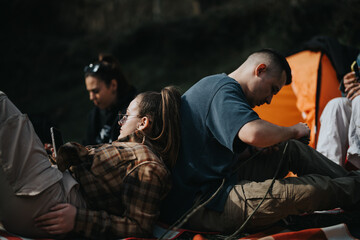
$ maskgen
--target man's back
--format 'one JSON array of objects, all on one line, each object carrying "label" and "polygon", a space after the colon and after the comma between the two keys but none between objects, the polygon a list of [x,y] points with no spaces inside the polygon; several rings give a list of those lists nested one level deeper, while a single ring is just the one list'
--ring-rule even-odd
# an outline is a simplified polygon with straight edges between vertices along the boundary
[{"label": "man's back", "polygon": [[[209,205],[209,207],[221,211],[228,194],[231,185],[235,184],[236,179],[232,173],[233,166],[237,163],[234,159],[234,152],[241,152],[247,146],[236,137],[239,130],[246,122],[251,121],[258,118],[257,114],[251,109],[246,100],[243,92],[239,84],[233,79],[224,74],[219,74],[204,78],[187,91],[182,97],[181,110],[181,135],[182,141],[180,158],[173,171],[173,188],[164,205],[162,212],[164,221],[169,222],[173,222],[179,218],[182,214],[192,207],[196,199],[202,196],[206,198],[215,192],[217,188],[221,185],[222,179],[225,178],[225,184],[219,193]],[[233,139],[237,139],[235,143]]]}]

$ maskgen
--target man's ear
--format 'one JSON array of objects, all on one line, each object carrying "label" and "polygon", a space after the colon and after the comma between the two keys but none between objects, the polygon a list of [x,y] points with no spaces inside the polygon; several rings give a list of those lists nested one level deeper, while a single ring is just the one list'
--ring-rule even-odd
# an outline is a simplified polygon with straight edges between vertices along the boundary
[{"label": "man's ear", "polygon": [[263,73],[265,72],[267,67],[266,64],[262,63],[258,65],[255,69],[255,76],[259,76],[258,77]]},{"label": "man's ear", "polygon": [[137,130],[140,130],[145,131],[149,129],[150,129],[150,121],[148,117],[147,116],[143,116],[145,117],[142,117],[140,122],[137,127]]}]

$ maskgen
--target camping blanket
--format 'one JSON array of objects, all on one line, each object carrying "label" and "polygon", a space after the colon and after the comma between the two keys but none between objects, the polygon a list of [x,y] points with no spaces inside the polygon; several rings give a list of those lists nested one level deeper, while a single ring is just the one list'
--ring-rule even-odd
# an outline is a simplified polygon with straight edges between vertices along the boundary
[{"label": "camping blanket", "polygon": [[297,239],[320,240],[325,239],[331,240],[340,239],[345,240],[356,239],[350,234],[346,225],[344,224],[340,224],[332,226],[323,228],[315,228],[307,229],[299,231],[290,231],[284,230],[280,232],[276,233],[268,233],[264,232],[251,235],[239,239],[258,240],[278,240]]},{"label": "camping blanket", "polygon": [[[282,228],[276,227],[269,229],[265,231],[243,237],[238,239],[247,240],[285,240],[289,239],[308,240],[336,240],[334,239],[348,240],[357,239],[351,235],[348,230],[347,225],[343,223],[332,226],[321,228],[313,228],[297,231],[292,231]],[[206,233],[189,231],[184,229],[181,229],[176,231],[170,231],[166,238],[171,239],[191,239],[195,240],[214,239],[221,239],[221,237],[214,233]],[[19,236],[11,234],[0,228],[0,240],[32,240],[32,239]],[[160,237],[164,233],[165,229],[159,226],[157,226],[154,232],[155,237]],[[126,240],[135,239],[139,239],[137,238],[126,238]]]},{"label": "camping blanket", "polygon": [[[347,240],[357,239],[349,233],[346,223],[339,224],[322,228],[311,228],[298,231],[293,231],[280,227],[274,227],[269,229],[265,231],[254,234],[248,235],[238,239],[245,240],[287,240],[289,239],[306,240]],[[223,239],[227,236],[221,236],[214,233],[198,233],[182,229],[175,231],[171,231],[166,235],[166,239],[191,239],[195,240],[216,239]],[[162,236],[165,230],[158,225],[154,232],[154,236],[158,237]]]}]

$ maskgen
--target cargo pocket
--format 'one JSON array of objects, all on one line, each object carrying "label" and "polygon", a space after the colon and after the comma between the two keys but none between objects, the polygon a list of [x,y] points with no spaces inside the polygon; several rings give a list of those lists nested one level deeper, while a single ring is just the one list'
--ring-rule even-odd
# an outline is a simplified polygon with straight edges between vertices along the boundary
[{"label": "cargo pocket", "polygon": [[243,192],[244,200],[244,221],[251,215],[260,203],[261,203],[260,207],[256,211],[254,215],[251,218],[246,227],[246,229],[263,228],[267,227],[278,221],[284,217],[284,213],[282,209],[285,205],[285,193],[274,184],[271,191],[267,194],[264,200],[263,199],[271,184],[271,180],[267,180],[263,182],[248,182],[244,184],[237,185],[238,190]]}]

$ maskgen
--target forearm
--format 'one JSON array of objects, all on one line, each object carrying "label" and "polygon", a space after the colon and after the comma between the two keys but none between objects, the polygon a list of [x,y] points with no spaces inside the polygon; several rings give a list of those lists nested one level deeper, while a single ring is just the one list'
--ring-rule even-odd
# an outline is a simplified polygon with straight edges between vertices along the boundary
[{"label": "forearm", "polygon": [[239,131],[238,135],[241,141],[250,145],[257,147],[268,147],[287,140],[301,137],[297,130],[294,126],[290,127],[284,127],[276,125],[260,119],[261,120],[256,120],[248,123]]}]

